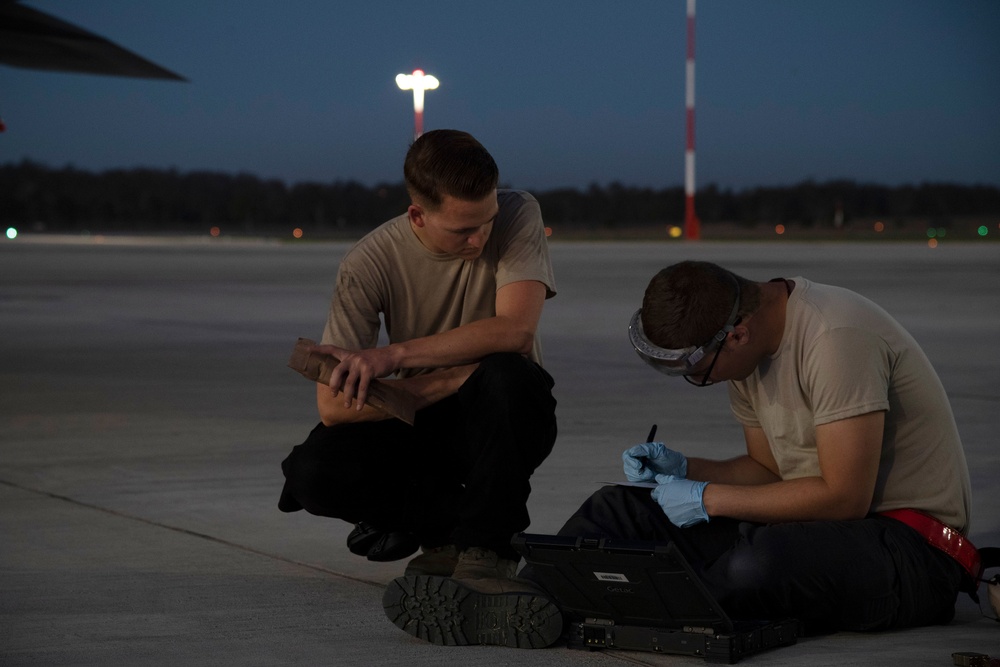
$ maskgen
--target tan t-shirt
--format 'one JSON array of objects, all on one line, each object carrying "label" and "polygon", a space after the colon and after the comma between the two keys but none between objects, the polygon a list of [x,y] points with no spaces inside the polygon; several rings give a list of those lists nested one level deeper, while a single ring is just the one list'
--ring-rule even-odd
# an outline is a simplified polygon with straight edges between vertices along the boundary
[{"label": "tan t-shirt", "polygon": [[878,475],[871,512],[903,508],[920,509],[967,535],[970,519],[970,483],[966,460],[948,398],[935,370],[913,337],[877,304],[847,289],[814,283],[797,276],[786,310],[786,323],[780,347],[772,357],[765,359],[748,379],[729,383],[731,406],[736,418],[744,425],[763,428],[783,480],[820,475],[815,436],[816,426],[880,410],[887,410]]},{"label": "tan t-shirt", "polygon": [[[390,344],[450,330],[471,322],[495,316],[496,291],[507,284],[527,280],[539,281],[546,286],[548,299],[555,295],[555,283],[538,201],[527,192],[500,190],[498,194],[499,211],[481,255],[473,261],[428,251],[415,235],[406,214],[385,222],[363,238],[346,254],[340,266],[322,342],[350,349],[365,349],[377,345],[382,313]],[[536,336],[531,359],[541,364],[540,339]],[[403,369],[399,376],[408,377],[430,369]]]}]

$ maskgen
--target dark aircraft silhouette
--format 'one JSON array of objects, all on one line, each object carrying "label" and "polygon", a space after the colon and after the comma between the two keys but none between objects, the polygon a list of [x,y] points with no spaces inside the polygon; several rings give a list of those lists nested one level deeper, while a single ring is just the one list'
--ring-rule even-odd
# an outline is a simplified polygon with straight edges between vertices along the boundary
[{"label": "dark aircraft silhouette", "polygon": [[16,0],[0,0],[0,63],[17,67],[47,70],[185,81],[186,79],[127,50],[102,37],[42,12],[22,5]]}]

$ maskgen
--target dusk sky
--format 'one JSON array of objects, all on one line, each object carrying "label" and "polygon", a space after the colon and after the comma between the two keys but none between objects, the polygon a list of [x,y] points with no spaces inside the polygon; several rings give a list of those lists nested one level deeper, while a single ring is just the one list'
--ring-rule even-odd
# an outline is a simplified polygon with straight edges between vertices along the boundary
[{"label": "dusk sky", "polygon": [[[251,173],[288,182],[354,180],[367,184],[402,181],[402,161],[413,132],[412,94],[397,89],[395,75],[421,68],[441,79],[440,89],[426,93],[425,129],[456,128],[472,132],[496,157],[504,184],[534,190],[612,183],[660,188],[682,185],[684,176],[685,0],[369,0],[350,2],[339,0],[33,0],[25,4],[92,31],[190,80],[186,83],[28,70],[0,65],[0,116],[8,127],[0,136],[0,164],[29,159],[50,166],[101,170],[134,166]],[[699,0],[697,7],[697,184],[736,188],[843,179],[891,185],[927,182],[1000,185],[1000,2],[993,0]]]}]

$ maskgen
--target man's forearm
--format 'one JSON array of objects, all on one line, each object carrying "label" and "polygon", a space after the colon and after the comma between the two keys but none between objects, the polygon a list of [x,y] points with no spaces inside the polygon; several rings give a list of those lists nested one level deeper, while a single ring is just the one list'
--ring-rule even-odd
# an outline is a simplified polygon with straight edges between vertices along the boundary
[{"label": "man's forearm", "polygon": [[[869,413],[820,425],[816,430],[816,444],[820,475],[769,482],[761,470],[768,471],[774,481],[778,478],[778,469],[762,429],[745,427],[748,455],[726,463],[733,476],[728,478],[719,477],[705,487],[703,501],[709,516],[721,516],[760,522],[827,520],[849,520],[862,518],[870,512],[878,474],[884,425],[884,411]],[[695,464],[695,474],[714,474],[718,472],[700,466]],[[689,478],[700,479],[692,476],[689,462]],[[756,473],[751,462],[759,466]]]},{"label": "man's forearm", "polygon": [[705,488],[703,498],[705,509],[709,516],[723,516],[736,519],[764,523],[822,520],[847,520],[863,518],[867,512],[858,510],[850,497],[839,493],[830,487],[822,477],[804,477],[769,484],[746,486],[710,483]]},{"label": "man's forearm", "polygon": [[317,383],[317,407],[321,422],[327,426],[350,423],[376,421],[392,418],[389,414],[374,407],[370,404],[366,404],[360,411],[356,409],[356,403],[352,400],[350,405],[345,405],[342,395],[335,397],[327,384]]},{"label": "man's forearm", "polygon": [[533,345],[535,332],[506,317],[496,316],[476,321],[445,332],[392,345],[392,354],[398,368],[440,368],[461,366],[477,362],[489,354],[504,352],[512,352],[526,355],[530,353]]},{"label": "man's forearm", "polygon": [[[461,386],[476,368],[479,364],[470,364],[435,371],[421,375],[400,379],[385,379],[381,381],[413,394],[417,399],[417,410],[433,404],[457,392]],[[354,402],[349,406],[345,406],[342,395],[334,397],[329,387],[323,384],[317,384],[317,403],[322,423],[328,426],[339,424],[382,420],[390,418],[388,414],[368,404],[358,411]]]},{"label": "man's forearm", "polygon": [[449,368],[440,369],[424,374],[396,380],[386,380],[404,389],[417,397],[417,410],[433,404],[457,392],[472,373],[477,368],[479,364],[468,364]]},{"label": "man's forearm", "polygon": [[747,455],[737,457],[726,460],[715,460],[692,457],[688,457],[687,479],[726,484],[749,485],[757,485],[775,482],[781,478]]},{"label": "man's forearm", "polygon": [[386,377],[401,369],[450,368],[477,363],[489,354],[509,352],[527,355],[533,348],[536,329],[546,294],[546,286],[541,282],[526,280],[508,284],[496,290],[496,316],[471,322],[445,332],[379,347],[356,350],[350,350],[331,345],[321,346],[317,348],[340,359],[340,363],[331,371],[330,386],[344,392],[344,400],[350,402],[357,396],[362,404],[366,402],[369,384],[373,379]]}]

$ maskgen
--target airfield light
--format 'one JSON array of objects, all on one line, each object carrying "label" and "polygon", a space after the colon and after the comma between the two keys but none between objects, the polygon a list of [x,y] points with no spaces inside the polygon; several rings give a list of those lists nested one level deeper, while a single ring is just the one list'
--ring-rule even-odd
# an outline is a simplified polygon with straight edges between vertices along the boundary
[{"label": "airfield light", "polygon": [[18,233],[16,228],[12,227],[8,227],[6,231],[6,237],[12,240],[16,238]]},{"label": "airfield light", "polygon": [[683,230],[678,225],[673,225],[669,227],[668,233],[671,238],[679,238],[683,235]]},{"label": "airfield light", "polygon": [[418,69],[411,74],[397,74],[396,83],[401,90],[413,90],[414,112],[414,139],[419,138],[423,133],[424,94],[426,90],[438,89],[439,81],[435,76],[425,74],[422,70]]},{"label": "airfield light", "polygon": [[985,225],[981,225],[978,229],[977,231],[979,236],[984,237],[988,235],[988,227]]},{"label": "airfield light", "polygon": [[779,223],[775,227],[775,233],[778,235],[782,235],[784,234],[786,229],[784,225]]}]

